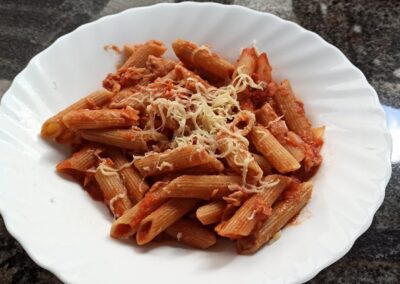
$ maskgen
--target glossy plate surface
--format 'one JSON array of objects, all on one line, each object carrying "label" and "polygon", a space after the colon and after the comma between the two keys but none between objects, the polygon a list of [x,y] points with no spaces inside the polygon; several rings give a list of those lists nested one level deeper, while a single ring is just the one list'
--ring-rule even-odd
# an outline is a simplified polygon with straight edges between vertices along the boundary
[{"label": "glossy plate surface", "polygon": [[[0,152],[2,167],[0,171],[0,209],[9,231],[37,263],[56,274],[62,280],[69,283],[126,283],[138,281],[172,283],[222,283],[227,280],[231,283],[296,283],[308,280],[321,270],[341,257],[350,249],[356,238],[370,226],[373,216],[383,199],[385,188],[391,173],[390,161],[391,141],[386,126],[384,113],[380,107],[376,93],[359,70],[350,63],[340,51],[316,35],[295,24],[266,13],[260,13],[242,7],[211,4],[182,3],[173,5],[165,4],[128,10],[82,26],[73,32],[59,39],[47,49],[33,58],[29,64],[15,79],[0,105]],[[175,38],[183,38],[202,44],[210,44],[213,50],[231,60],[237,59],[240,49],[256,42],[259,49],[268,53],[274,72],[274,80],[289,79],[297,95],[304,101],[306,109],[314,125],[326,125],[326,142],[323,150],[324,162],[314,179],[315,187],[313,198],[301,216],[301,224],[286,228],[278,241],[252,256],[237,256],[232,245],[224,243],[209,251],[200,251],[177,246],[157,245],[143,248],[111,239],[108,235],[112,219],[102,204],[94,202],[77,184],[55,173],[55,165],[67,155],[66,149],[44,141],[38,135],[42,122],[53,114],[92,91],[101,87],[101,82],[107,73],[113,71],[118,57],[102,48],[109,44],[139,43],[151,39],[159,39],[169,46]]]}]

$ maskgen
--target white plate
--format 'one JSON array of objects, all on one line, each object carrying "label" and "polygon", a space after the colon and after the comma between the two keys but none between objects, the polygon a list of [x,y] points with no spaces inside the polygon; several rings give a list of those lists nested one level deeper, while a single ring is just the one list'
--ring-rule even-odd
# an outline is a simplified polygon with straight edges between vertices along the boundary
[{"label": "white plate", "polygon": [[[351,247],[356,238],[368,228],[377,209],[383,200],[385,188],[391,173],[390,161],[391,141],[386,126],[384,113],[380,107],[376,93],[359,70],[350,63],[340,51],[314,34],[295,24],[266,13],[261,13],[237,6],[225,6],[214,4],[183,3],[178,5],[162,4],[150,7],[133,9],[84,25],[60,39],[31,60],[27,67],[17,76],[2,100],[0,108],[0,152],[2,167],[0,173],[0,208],[8,229],[37,263],[56,274],[61,280],[71,283],[126,283],[138,281],[172,283],[240,283],[294,283],[308,280],[325,267],[342,257]],[[56,174],[55,165],[67,155],[65,149],[42,140],[38,134],[44,120],[79,98],[100,87],[105,74],[114,70],[117,56],[103,50],[104,45],[159,39],[169,45],[175,38],[184,38],[202,44],[212,44],[212,49],[231,60],[237,58],[241,48],[251,45],[255,40],[259,49],[268,52],[276,80],[289,79],[295,91],[305,103],[306,109],[314,125],[327,125],[326,142],[323,150],[324,162],[315,178],[315,192],[300,225],[286,228],[278,241],[252,256],[238,256],[231,245],[223,244],[210,251],[201,251],[179,247],[166,246],[141,248],[108,238],[111,218],[103,205],[94,202],[77,184]]]}]

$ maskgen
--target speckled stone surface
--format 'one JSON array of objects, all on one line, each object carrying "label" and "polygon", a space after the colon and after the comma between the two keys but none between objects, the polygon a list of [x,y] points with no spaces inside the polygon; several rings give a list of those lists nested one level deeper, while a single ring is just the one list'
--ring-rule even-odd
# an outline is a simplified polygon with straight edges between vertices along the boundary
[{"label": "speckled stone surface", "polygon": [[[400,107],[400,0],[361,0],[347,1],[321,0],[317,1],[299,0],[225,0],[218,3],[243,5],[257,10],[270,12],[286,19],[294,21],[306,28],[319,34],[326,40],[340,48],[353,63],[363,71],[369,81],[377,91],[382,103],[396,108]],[[154,4],[162,1],[152,0],[98,0],[94,1],[80,0],[0,0],[0,97],[10,85],[10,81],[22,70],[30,58],[48,46],[61,35],[69,32],[82,24],[108,14],[118,12],[126,8]],[[371,226],[356,242],[347,255],[318,274],[310,283],[400,283],[400,165],[394,164],[393,174],[386,191],[386,197]],[[21,247],[7,232],[0,218],[0,283],[61,283],[58,279],[49,272],[37,266],[27,255]]]}]

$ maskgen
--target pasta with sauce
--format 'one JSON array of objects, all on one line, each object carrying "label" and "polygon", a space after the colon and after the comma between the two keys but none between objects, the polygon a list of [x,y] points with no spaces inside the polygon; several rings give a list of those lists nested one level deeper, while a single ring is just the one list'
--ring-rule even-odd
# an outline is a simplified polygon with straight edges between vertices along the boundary
[{"label": "pasta with sauce", "polygon": [[322,162],[320,152],[323,142],[324,127],[313,128],[306,115],[302,102],[296,97],[288,80],[279,83],[273,79],[271,66],[266,53],[260,53],[253,47],[243,49],[236,63],[232,63],[203,46],[178,38],[171,46],[179,60],[162,58],[167,49],[161,41],[153,40],[140,44],[127,44],[124,48],[124,61],[116,71],[107,75],[103,82],[104,89],[93,93],[66,108],[44,122],[41,132],[43,139],[54,139],[59,143],[72,145],[74,152],[72,156],[57,164],[57,171],[71,175],[90,193],[103,201],[114,217],[110,233],[111,237],[118,239],[130,238],[141,246],[164,236],[197,248],[205,249],[214,245],[218,237],[231,239],[237,243],[237,251],[241,254],[254,253],[273,238],[306,204],[311,197],[312,183],[309,179]]}]

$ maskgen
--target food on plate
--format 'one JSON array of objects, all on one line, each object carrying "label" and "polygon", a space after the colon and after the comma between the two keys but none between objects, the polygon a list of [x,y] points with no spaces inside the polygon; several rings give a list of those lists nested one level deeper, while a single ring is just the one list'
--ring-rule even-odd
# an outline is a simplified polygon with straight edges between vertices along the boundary
[{"label": "food on plate", "polygon": [[271,66],[265,52],[260,53],[253,47],[244,48],[236,62],[232,63],[210,50],[208,46],[199,46],[187,40],[177,39],[171,44],[178,60],[162,58],[167,49],[161,41],[153,40],[140,44],[127,44],[124,48],[124,61],[115,72],[108,74],[103,81],[103,88],[81,99],[44,122],[41,132],[42,137],[71,145],[74,154],[57,165],[56,171],[73,176],[92,196],[102,200],[115,218],[111,226],[110,236],[117,239],[132,238],[139,246],[163,238],[169,238],[197,248],[205,249],[215,244],[218,236],[236,241],[238,254],[252,254],[271,240],[297,215],[310,199],[313,186],[310,179],[322,162],[320,151],[323,144],[324,127],[313,128],[305,112],[303,104],[295,95],[289,81],[277,82],[273,79]]}]

